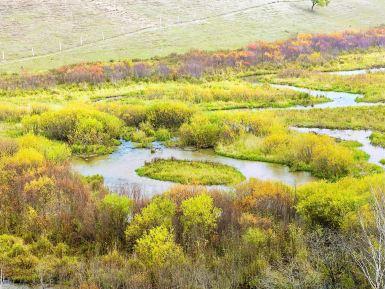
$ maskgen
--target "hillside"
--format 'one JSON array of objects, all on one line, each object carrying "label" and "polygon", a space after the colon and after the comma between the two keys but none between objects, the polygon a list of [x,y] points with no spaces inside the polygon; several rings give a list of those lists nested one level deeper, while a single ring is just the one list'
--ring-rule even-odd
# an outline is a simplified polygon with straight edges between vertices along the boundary
[{"label": "hillside", "polygon": [[384,11],[385,4],[384,0],[370,0],[332,1],[329,7],[310,12],[310,0],[243,0],[235,1],[227,0],[197,1],[175,0],[83,0],[34,0],[30,1],[20,0],[0,2],[0,61],[4,53],[4,59],[0,65],[0,71],[7,72],[19,71],[21,67],[30,70],[42,70],[75,62],[129,58],[143,58],[175,52],[182,52],[194,48],[214,50],[216,49],[241,47],[256,39],[270,40],[289,37],[298,33],[334,31],[352,28],[362,28],[384,24],[383,15],[378,11]]}]

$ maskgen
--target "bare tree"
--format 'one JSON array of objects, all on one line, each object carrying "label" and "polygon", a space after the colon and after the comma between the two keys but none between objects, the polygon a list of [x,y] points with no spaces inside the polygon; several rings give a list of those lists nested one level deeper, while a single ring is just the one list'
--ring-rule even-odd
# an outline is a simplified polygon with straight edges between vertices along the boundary
[{"label": "bare tree", "polygon": [[372,190],[373,200],[372,205],[373,215],[373,219],[368,220],[362,216],[360,217],[360,221],[362,232],[356,240],[355,248],[352,252],[353,256],[368,282],[373,289],[385,289],[385,193],[383,188],[381,189]]}]

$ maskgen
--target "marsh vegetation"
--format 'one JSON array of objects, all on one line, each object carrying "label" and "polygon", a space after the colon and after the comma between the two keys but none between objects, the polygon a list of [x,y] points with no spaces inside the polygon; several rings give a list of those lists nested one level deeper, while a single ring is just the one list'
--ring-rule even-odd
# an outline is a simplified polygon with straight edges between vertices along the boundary
[{"label": "marsh vegetation", "polygon": [[[373,156],[366,146],[369,142],[383,150],[385,127],[383,87],[384,72],[337,75],[326,72],[335,69],[371,68],[384,63],[385,28],[379,27],[363,32],[344,32],[327,35],[299,35],[292,39],[275,42],[257,42],[244,49],[218,52],[193,52],[148,60],[79,64],[37,74],[3,75],[0,82],[0,269],[8,280],[22,283],[98,289],[127,288],[305,288],[369,289],[369,277],[356,260],[364,260],[369,245],[359,241],[370,231],[374,239],[379,233],[373,222],[379,215],[385,189],[384,156]],[[283,83],[307,88],[363,94],[360,100],[376,104],[367,107],[350,99],[339,107],[332,107],[335,100],[286,87],[275,88],[271,83]],[[365,144],[352,133],[346,140],[335,134],[323,135],[319,128],[365,130]],[[137,186],[133,180],[144,183],[149,180],[158,190]],[[244,81],[250,76],[265,83],[257,84]],[[320,109],[311,106],[328,102],[330,108]]]},{"label": "marsh vegetation", "polygon": [[142,167],[137,169],[136,171],[140,176],[144,176],[160,180],[170,181],[183,184],[192,185],[234,185],[239,183],[246,178],[238,171],[230,166],[216,163],[169,159],[154,159],[151,163],[147,163]]}]

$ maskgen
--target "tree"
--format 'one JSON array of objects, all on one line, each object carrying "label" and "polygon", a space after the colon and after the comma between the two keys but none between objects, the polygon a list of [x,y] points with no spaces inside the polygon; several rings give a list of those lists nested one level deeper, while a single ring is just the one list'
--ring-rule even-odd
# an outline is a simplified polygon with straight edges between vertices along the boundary
[{"label": "tree", "polygon": [[186,239],[190,239],[194,243],[201,241],[205,242],[209,236],[217,226],[217,222],[221,214],[221,209],[215,207],[213,202],[213,198],[206,194],[201,194],[183,201],[181,205],[182,214],[181,218],[181,222],[183,226],[183,234]]},{"label": "tree", "polygon": [[99,238],[103,241],[105,245],[112,245],[112,242],[117,241],[121,244],[124,242],[125,238],[124,231],[127,225],[132,211],[133,201],[126,196],[120,196],[116,194],[107,194],[101,201],[99,208],[99,223],[100,227],[99,234]]},{"label": "tree", "polygon": [[353,256],[372,289],[381,289],[385,288],[385,192],[383,189],[379,189],[373,192],[373,201],[372,206],[373,216],[367,217],[361,216],[360,221],[362,233],[357,239],[354,245]]},{"label": "tree", "polygon": [[159,226],[152,229],[146,234],[138,240],[135,246],[135,252],[137,256],[146,266],[146,267],[151,269],[156,270],[160,269],[165,266],[171,266],[179,264],[184,261],[184,257],[182,249],[176,244],[174,240],[174,236],[170,230],[164,226]]},{"label": "tree", "polygon": [[174,203],[170,199],[163,197],[156,197],[141,211],[141,213],[136,215],[131,222],[126,228],[125,233],[129,245],[133,245],[137,239],[147,232],[151,229],[158,226],[163,226],[169,229],[172,227],[173,218],[175,214],[176,208]]},{"label": "tree", "polygon": [[312,5],[311,10],[313,11],[315,7],[315,6],[319,5],[317,6],[323,7],[327,6],[330,2],[330,0],[310,0],[312,1]]}]

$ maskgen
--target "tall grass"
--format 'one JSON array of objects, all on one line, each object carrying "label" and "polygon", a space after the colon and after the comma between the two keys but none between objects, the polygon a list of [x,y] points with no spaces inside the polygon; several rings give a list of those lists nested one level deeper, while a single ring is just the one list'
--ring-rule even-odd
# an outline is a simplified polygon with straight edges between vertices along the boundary
[{"label": "tall grass", "polygon": [[363,97],[358,98],[358,101],[373,102],[385,102],[385,73],[372,73],[348,76],[342,76],[323,73],[311,73],[304,71],[299,73],[295,77],[285,74],[285,72],[280,73],[277,78],[273,78],[274,83],[275,82],[320,90],[346,92],[359,94],[363,94]]}]

